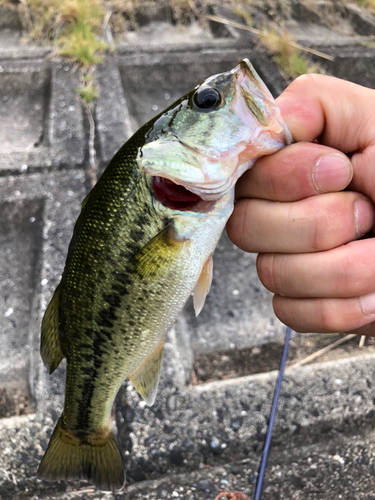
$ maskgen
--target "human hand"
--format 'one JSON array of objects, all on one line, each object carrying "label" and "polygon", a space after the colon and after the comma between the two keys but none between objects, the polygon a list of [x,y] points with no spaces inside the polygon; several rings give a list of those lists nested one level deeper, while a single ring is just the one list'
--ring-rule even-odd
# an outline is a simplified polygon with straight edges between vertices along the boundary
[{"label": "human hand", "polygon": [[375,238],[357,240],[374,228],[375,218],[375,91],[338,79],[321,75],[306,75],[294,81],[277,100],[283,117],[297,143],[287,147],[273,155],[261,158],[237,183],[235,208],[227,226],[228,235],[237,246],[248,252],[258,252],[257,269],[261,281],[274,295],[273,304],[275,312],[281,321],[300,332],[340,332],[353,331],[358,334],[375,335]]}]

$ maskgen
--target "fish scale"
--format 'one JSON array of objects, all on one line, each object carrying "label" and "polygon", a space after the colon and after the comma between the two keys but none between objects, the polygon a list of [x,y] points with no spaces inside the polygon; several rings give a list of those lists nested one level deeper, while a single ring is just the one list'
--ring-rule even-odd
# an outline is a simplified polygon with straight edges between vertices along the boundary
[{"label": "fish scale", "polygon": [[[68,251],[74,256],[70,265],[78,270],[74,276],[80,277],[80,267],[86,269],[88,261],[91,273],[83,280],[76,281],[69,271],[68,262],[61,284],[66,286],[66,292],[61,298],[61,329],[65,332],[73,331],[78,328],[82,328],[86,335],[68,340],[71,346],[77,344],[69,358],[67,373],[67,389],[64,416],[64,425],[68,427],[77,425],[86,429],[101,427],[107,425],[108,416],[105,410],[107,406],[112,406],[112,400],[107,398],[110,391],[114,396],[129,370],[124,362],[128,353],[127,347],[136,343],[137,333],[126,327],[127,335],[123,333],[127,323],[120,320],[121,330],[115,326],[117,311],[131,309],[133,318],[137,318],[137,309],[131,304],[137,299],[130,295],[131,301],[123,299],[129,296],[134,281],[129,270],[133,258],[148,241],[163,228],[162,221],[149,210],[144,208],[149,206],[151,195],[148,188],[146,174],[128,175],[134,167],[138,145],[143,143],[138,139],[125,160],[121,155],[118,161],[114,160],[103,188],[100,193],[100,184],[93,200],[89,199],[85,205],[81,217],[85,219],[87,231],[81,231]],[[93,315],[92,320],[88,321],[82,316],[82,309],[88,309],[81,301],[82,296],[85,302],[89,300],[89,308]],[[107,370],[114,362],[122,370]],[[68,304],[75,303],[73,310],[64,307],[64,299]],[[82,380],[86,381],[80,388],[75,380]],[[88,359],[93,361],[88,374]],[[100,375],[104,372],[107,376],[103,382]],[[108,212],[112,215],[110,221],[106,217]],[[82,350],[81,341],[87,346]],[[95,386],[96,381],[100,381],[100,386]],[[108,352],[112,353],[112,358],[108,358]],[[116,291],[116,285],[122,288]],[[81,370],[86,370],[85,377]],[[78,231],[81,224],[78,220]],[[76,240],[76,247],[72,246]]]},{"label": "fish scale", "polygon": [[235,181],[260,156],[276,151],[290,142],[291,137],[269,92],[248,61],[244,59],[231,71],[211,77],[174,103],[166,110],[142,127],[116,154],[92,191],[82,203],[82,211],[76,223],[62,278],[42,321],[41,355],[51,374],[65,356],[67,360],[65,400],[64,408],[38,470],[39,476],[46,479],[87,478],[103,490],[114,490],[122,486],[124,479],[123,462],[111,424],[111,407],[124,378],[128,378],[148,405],[154,403],[158,385],[166,335],[194,289],[194,305],[197,315],[202,308],[212,280],[212,254],[233,208]]}]

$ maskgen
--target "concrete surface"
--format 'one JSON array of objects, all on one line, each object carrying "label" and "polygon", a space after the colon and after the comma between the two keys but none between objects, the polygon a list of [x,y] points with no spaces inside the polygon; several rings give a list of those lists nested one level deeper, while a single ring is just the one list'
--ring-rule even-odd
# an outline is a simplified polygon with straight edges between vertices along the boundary
[{"label": "concrete surface", "polygon": [[[193,385],[194,363],[199,356],[231,353],[246,347],[256,349],[283,340],[284,330],[272,313],[271,297],[256,278],[255,257],[237,250],[224,234],[215,253],[213,286],[202,314],[196,319],[189,302],[168,337],[159,394],[153,408],[145,407],[132,387],[125,383],[117,398],[114,416],[127,467],[127,488],[115,495],[94,490],[87,482],[47,482],[36,479],[35,472],[62,407],[64,387],[64,364],[49,378],[39,358],[40,321],[62,271],[73,226],[92,175],[89,163],[88,119],[76,93],[78,74],[68,63],[48,57],[50,49],[20,44],[20,22],[13,13],[0,10],[0,461],[0,500],[14,499],[177,498],[213,500],[220,491],[236,489],[252,495],[277,373],[264,368],[259,374]],[[375,499],[374,451],[375,355],[365,348],[343,358],[289,371],[284,383],[263,499]],[[247,32],[214,23],[205,26],[194,24],[186,29],[189,40],[170,21],[168,13],[140,17],[140,31],[122,38],[114,51],[95,72],[101,93],[94,110],[95,144],[100,173],[115,152],[138,127],[206,77],[233,67],[240,58],[248,56],[273,93],[277,96],[288,83],[264,49]],[[336,59],[325,67],[335,75],[375,88],[373,33],[374,18],[352,5],[338,11],[335,2],[289,2],[283,10],[273,1],[255,3],[253,17],[259,24],[281,18],[300,42],[332,54]],[[213,7],[212,13],[234,17],[225,8]],[[160,32],[169,39],[160,45]]]}]

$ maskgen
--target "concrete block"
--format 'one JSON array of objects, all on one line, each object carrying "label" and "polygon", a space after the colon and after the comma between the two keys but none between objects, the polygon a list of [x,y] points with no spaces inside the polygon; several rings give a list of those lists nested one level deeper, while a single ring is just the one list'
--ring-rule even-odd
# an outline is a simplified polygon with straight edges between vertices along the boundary
[{"label": "concrete block", "polygon": [[129,112],[128,105],[121,82],[121,78],[117,62],[115,58],[106,58],[103,64],[98,67],[97,74],[97,79],[100,90],[100,94],[95,106],[96,131],[98,138],[98,154],[100,161],[100,170],[104,169],[117,151],[130,137],[136,131],[132,129],[131,122],[131,117]]},{"label": "concrete block", "polygon": [[0,315],[2,360],[0,374],[1,387],[20,387],[29,392],[32,406],[39,409],[51,403],[53,398],[60,400],[63,393],[63,369],[58,373],[57,378],[51,380],[42,364],[39,353],[40,327],[42,315],[62,272],[74,222],[80,210],[80,201],[85,197],[84,172],[71,170],[67,173],[57,173],[43,176],[38,174],[16,177],[0,177],[0,195],[2,228],[1,237],[1,284]]},{"label": "concrete block", "polygon": [[0,132],[3,139],[0,149],[0,173],[19,173],[36,171],[41,168],[74,167],[83,163],[86,149],[81,105],[76,90],[78,83],[78,76],[69,64],[52,64],[46,60],[8,61],[1,61],[0,82],[0,96],[3,108],[3,118],[0,128]]}]

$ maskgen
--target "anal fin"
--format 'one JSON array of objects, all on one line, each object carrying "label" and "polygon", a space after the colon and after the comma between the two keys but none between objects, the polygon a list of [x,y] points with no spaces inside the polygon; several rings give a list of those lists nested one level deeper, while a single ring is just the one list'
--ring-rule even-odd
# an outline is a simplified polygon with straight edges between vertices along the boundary
[{"label": "anal fin", "polygon": [[128,378],[138,392],[149,406],[150,406],[154,403],[158,387],[163,356],[165,339],[165,336],[153,352],[148,357]]},{"label": "anal fin", "polygon": [[211,287],[212,280],[213,274],[213,259],[211,254],[204,265],[202,269],[201,273],[194,290],[194,295],[193,297],[194,309],[197,317],[203,308],[207,295]]},{"label": "anal fin", "polygon": [[42,321],[41,336],[41,343],[40,352],[44,363],[49,370],[51,375],[53,373],[60,363],[64,356],[61,349],[58,332],[59,320],[60,284],[56,289],[51,301],[47,308]]}]

